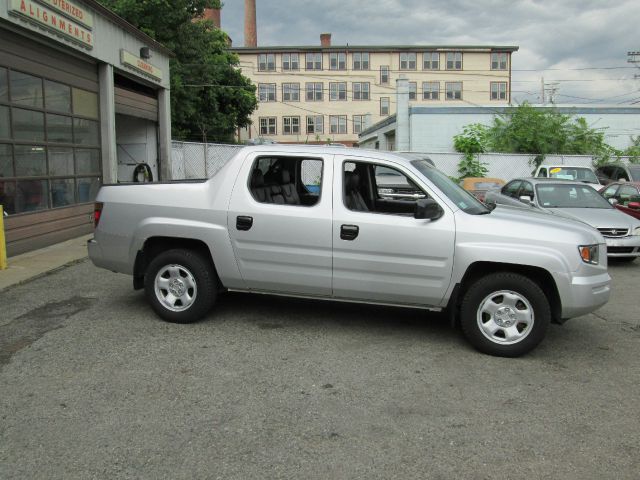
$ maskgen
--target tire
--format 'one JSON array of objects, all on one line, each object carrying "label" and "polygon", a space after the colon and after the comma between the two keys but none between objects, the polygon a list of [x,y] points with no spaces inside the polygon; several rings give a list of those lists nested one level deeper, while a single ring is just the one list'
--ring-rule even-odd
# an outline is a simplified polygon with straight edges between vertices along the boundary
[{"label": "tire", "polygon": [[167,322],[184,324],[196,322],[208,314],[215,303],[217,295],[217,277],[209,259],[198,251],[183,249],[170,249],[159,254],[150,262],[145,275],[145,294],[151,306],[158,316]]},{"label": "tire", "polygon": [[543,340],[551,319],[551,310],[548,299],[540,287],[530,279],[520,274],[505,272],[500,272],[485,276],[474,282],[464,294],[460,311],[460,322],[464,336],[477,350],[490,355],[505,357],[517,357],[525,354],[532,350]]}]

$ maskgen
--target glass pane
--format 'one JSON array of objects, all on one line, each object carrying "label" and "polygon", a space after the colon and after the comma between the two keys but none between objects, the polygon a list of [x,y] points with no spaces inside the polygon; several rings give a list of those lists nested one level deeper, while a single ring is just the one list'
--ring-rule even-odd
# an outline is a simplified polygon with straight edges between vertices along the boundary
[{"label": "glass pane", "polygon": [[46,176],[46,163],[45,148],[40,146],[32,146],[16,145],[14,148],[16,177],[39,176]]},{"label": "glass pane", "polygon": [[4,101],[8,100],[8,89],[7,70],[6,68],[0,67],[0,100],[4,100]]},{"label": "glass pane", "polygon": [[16,199],[16,213],[27,212],[44,209],[48,207],[48,195],[47,180],[25,180],[17,182]]},{"label": "glass pane", "polygon": [[66,206],[74,203],[74,179],[53,179],[51,182],[51,204],[52,208]]},{"label": "glass pane", "polygon": [[74,118],[74,136],[75,142],[73,143],[84,145],[98,145],[99,141],[98,136],[98,122],[82,119]]},{"label": "glass pane", "polygon": [[79,203],[90,202],[94,201],[96,197],[98,191],[100,187],[100,179],[97,177],[93,178],[82,178],[77,180],[77,198]]},{"label": "glass pane", "polygon": [[0,144],[0,177],[14,177],[13,170],[12,153],[12,149],[11,145]]},{"label": "glass pane", "polygon": [[15,183],[13,182],[0,181],[0,203],[3,207],[4,212],[10,215],[16,213],[15,208]]},{"label": "glass pane", "polygon": [[44,141],[44,114],[42,113],[28,110],[13,108],[12,110],[13,138],[17,140],[34,141]]},{"label": "glass pane", "polygon": [[98,94],[75,88],[73,88],[73,114],[79,115],[98,119]]},{"label": "glass pane", "polygon": [[47,114],[47,140],[50,142],[71,143],[73,142],[72,127],[72,118],[60,115]]},{"label": "glass pane", "polygon": [[9,117],[9,108],[6,106],[0,106],[0,138],[10,138]]},{"label": "glass pane", "polygon": [[76,149],[77,174],[100,174],[100,151],[92,149]]},{"label": "glass pane", "polygon": [[74,175],[74,166],[73,149],[69,148],[48,148],[49,171],[49,175],[55,176]]},{"label": "glass pane", "polygon": [[15,103],[27,106],[41,108],[43,107],[43,101],[42,80],[41,78],[14,71],[10,71],[11,101]]},{"label": "glass pane", "polygon": [[71,113],[71,90],[69,86],[47,80],[45,80],[45,108],[48,110],[53,110],[67,113]]}]

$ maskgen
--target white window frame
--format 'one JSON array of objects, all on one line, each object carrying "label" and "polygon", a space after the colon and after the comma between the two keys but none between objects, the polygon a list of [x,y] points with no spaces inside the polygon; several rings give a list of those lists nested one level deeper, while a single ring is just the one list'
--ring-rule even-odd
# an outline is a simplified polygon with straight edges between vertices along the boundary
[{"label": "white window frame", "polygon": [[329,55],[330,66],[330,70],[347,70],[347,54],[344,52],[331,52]]},{"label": "white window frame", "polygon": [[300,116],[283,116],[283,135],[300,135]]},{"label": "white window frame", "polygon": [[[390,70],[388,65],[382,65],[384,66],[380,66],[380,84],[383,85],[388,85],[390,82]],[[384,77],[386,77],[386,80],[383,80]]]},{"label": "white window frame", "polygon": [[307,123],[306,134],[324,134],[324,115],[310,115],[305,118],[307,118]]},{"label": "white window frame", "polygon": [[276,89],[276,83],[259,83],[258,86],[259,97],[259,101],[263,103],[272,102],[277,102]]},{"label": "white window frame", "polygon": [[408,82],[409,92],[408,97],[410,101],[414,101],[417,100],[417,93],[418,91],[417,82]]},{"label": "white window frame", "polygon": [[[329,118],[330,129],[329,134],[347,134],[347,115],[330,115]],[[334,125],[334,120],[336,121]]]},{"label": "white window frame", "polygon": [[352,82],[353,96],[353,101],[366,101],[370,100],[370,82]]},{"label": "white window frame", "polygon": [[305,70],[316,71],[322,71],[322,57],[324,55],[320,52],[307,52],[305,55]]},{"label": "white window frame", "polygon": [[388,116],[390,113],[390,97],[380,97],[380,115],[383,116]]},{"label": "white window frame", "polygon": [[353,127],[353,134],[357,134],[361,133],[364,129],[366,115],[353,115],[352,121]]},{"label": "white window frame", "polygon": [[[261,136],[266,135],[277,135],[277,117],[259,117],[259,131]],[[264,132],[263,130],[264,127]]]},{"label": "white window frame", "polygon": [[417,66],[417,52],[400,52],[400,70],[416,70]]},{"label": "white window frame", "polygon": [[282,83],[282,101],[296,102],[300,101],[300,83]]},{"label": "white window frame", "polygon": [[463,70],[463,54],[459,50],[454,52],[446,52],[446,70]]},{"label": "white window frame", "polygon": [[258,71],[275,71],[275,54],[271,53],[262,53],[258,55]]},{"label": "white window frame", "polygon": [[354,52],[352,55],[352,66],[353,70],[370,70],[370,57],[369,52]]},{"label": "white window frame", "polygon": [[435,100],[439,100],[440,85],[440,81],[428,81],[422,83],[423,95],[423,100],[427,100],[431,101]]},{"label": "white window frame", "polygon": [[347,82],[329,82],[329,94],[330,92],[329,99],[331,101],[347,101]]},{"label": "white window frame", "polygon": [[491,70],[508,70],[508,53],[504,52],[491,52]]},{"label": "white window frame", "polygon": [[495,101],[501,101],[499,100],[507,101],[507,82],[491,82],[490,89],[490,100]]},{"label": "white window frame", "polygon": [[[319,101],[323,101],[323,82],[306,82],[305,87],[305,100],[314,102]],[[310,91],[312,94],[312,99],[309,98]]]},{"label": "white window frame", "polygon": [[[463,89],[463,82],[457,81],[459,82],[445,82],[445,89],[446,95],[445,99],[448,101],[461,100],[463,99],[462,95]],[[459,89],[453,87],[459,85]]]},{"label": "white window frame", "polygon": [[282,56],[282,71],[299,71],[299,53],[283,53]]},{"label": "white window frame", "polygon": [[423,70],[440,70],[440,53],[438,52],[428,51],[423,53]]}]

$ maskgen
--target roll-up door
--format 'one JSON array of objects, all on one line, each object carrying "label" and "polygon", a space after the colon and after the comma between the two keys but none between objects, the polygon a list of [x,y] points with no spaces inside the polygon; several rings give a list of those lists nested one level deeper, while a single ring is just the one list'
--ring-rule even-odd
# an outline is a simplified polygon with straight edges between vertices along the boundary
[{"label": "roll-up door", "polygon": [[115,89],[115,110],[116,114],[120,114],[158,122],[158,99],[153,97],[116,86]]}]

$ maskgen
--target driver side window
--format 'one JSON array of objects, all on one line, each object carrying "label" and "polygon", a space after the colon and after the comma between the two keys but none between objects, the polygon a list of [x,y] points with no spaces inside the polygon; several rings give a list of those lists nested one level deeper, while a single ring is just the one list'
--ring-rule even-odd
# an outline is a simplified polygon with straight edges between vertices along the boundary
[{"label": "driver side window", "polygon": [[347,162],[343,164],[343,200],[346,207],[352,211],[409,216],[414,215],[416,200],[428,197],[412,180],[399,170],[393,167],[365,162]]}]

